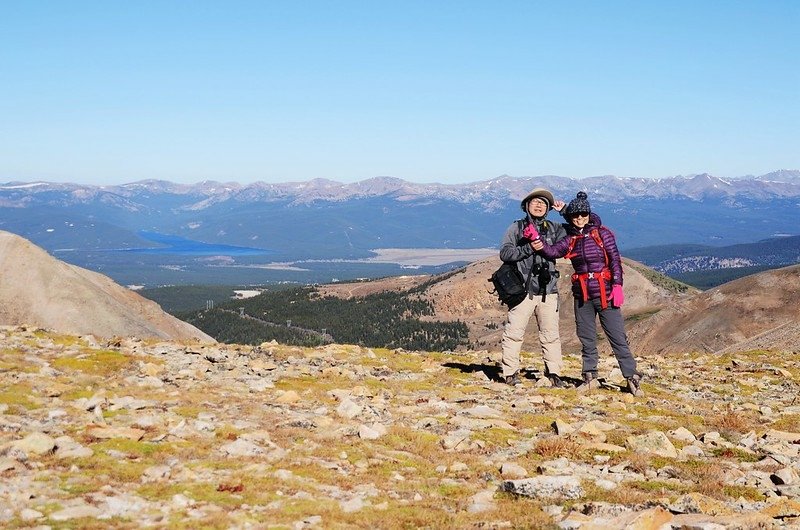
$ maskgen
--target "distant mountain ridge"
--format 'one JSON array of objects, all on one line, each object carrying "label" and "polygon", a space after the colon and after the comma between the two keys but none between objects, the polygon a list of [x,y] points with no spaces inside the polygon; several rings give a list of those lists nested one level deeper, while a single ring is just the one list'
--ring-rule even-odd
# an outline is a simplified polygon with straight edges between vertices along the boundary
[{"label": "distant mountain ridge", "polygon": [[[0,184],[0,228],[20,235],[75,264],[103,272],[123,283],[169,284],[200,283],[225,276],[229,283],[264,283],[273,281],[328,282],[333,280],[403,274],[401,266],[389,267],[367,263],[377,249],[397,248],[454,249],[496,248],[507,226],[522,215],[518,202],[534,187],[548,187],[558,197],[568,201],[580,190],[587,191],[593,207],[614,231],[621,250],[671,244],[719,247],[753,242],[780,235],[800,235],[800,183],[800,170],[781,170],[762,175],[724,179],[707,174],[652,179],[605,176],[576,179],[551,175],[532,177],[502,177],[465,184],[418,184],[391,177],[379,177],[346,184],[324,179],[276,184],[260,182],[245,185],[207,181],[189,185],[151,179],[112,187],[40,182]],[[172,235],[198,242],[262,249],[268,257],[228,257],[215,263],[181,255],[156,260],[138,254],[134,260],[123,251],[157,246],[140,235],[144,232]],[[563,221],[557,213],[549,214],[554,223]],[[781,213],[780,224],[775,221],[776,211]]]},{"label": "distant mountain ridge", "polygon": [[288,200],[295,204],[305,204],[317,201],[343,201],[362,198],[389,196],[401,201],[428,199],[448,199],[466,203],[478,203],[490,208],[497,199],[516,199],[525,195],[532,187],[541,186],[548,187],[556,194],[567,198],[577,190],[584,190],[600,200],[636,198],[684,198],[695,200],[744,197],[759,199],[800,197],[800,170],[779,170],[758,176],[745,176],[725,179],[705,173],[693,175],[656,178],[601,176],[578,179],[551,175],[531,177],[513,177],[505,175],[489,180],[462,184],[420,184],[393,177],[376,177],[352,183],[345,183],[319,178],[304,182],[273,183],[257,182],[243,185],[235,182],[204,181],[196,184],[178,184],[161,180],[144,180],[126,184],[102,186],[41,182],[11,182],[0,185],[0,207],[29,207],[35,204],[63,205],[94,202],[100,202],[124,208],[147,209],[147,200],[156,195],[168,195],[183,198],[177,209],[200,210],[228,200],[247,202]]}]

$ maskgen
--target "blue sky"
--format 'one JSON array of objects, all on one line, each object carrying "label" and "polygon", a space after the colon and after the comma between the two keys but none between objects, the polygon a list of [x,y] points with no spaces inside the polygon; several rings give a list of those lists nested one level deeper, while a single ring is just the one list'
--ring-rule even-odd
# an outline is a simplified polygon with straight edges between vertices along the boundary
[{"label": "blue sky", "polygon": [[113,184],[153,178],[189,183],[203,180],[288,182],[324,178],[348,182],[388,175],[415,182],[464,183],[508,174],[514,176],[559,175],[579,178],[596,175],[658,177],[707,172],[724,178],[800,167],[800,2],[792,1],[468,1],[111,1],[6,1],[0,3],[0,181],[50,180],[94,184]]}]

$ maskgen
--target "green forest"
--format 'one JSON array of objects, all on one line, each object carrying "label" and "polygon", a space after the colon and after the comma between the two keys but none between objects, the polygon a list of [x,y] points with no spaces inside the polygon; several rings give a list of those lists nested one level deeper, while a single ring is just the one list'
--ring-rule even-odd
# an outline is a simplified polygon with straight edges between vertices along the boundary
[{"label": "green forest", "polygon": [[272,340],[291,345],[314,346],[330,342],[360,345],[370,347],[401,348],[412,350],[445,351],[468,345],[468,328],[464,322],[427,322],[421,318],[433,315],[433,309],[430,303],[419,296],[422,285],[414,290],[400,293],[383,292],[360,298],[347,299],[320,296],[314,287],[297,287],[274,292],[266,292],[256,297],[219,304],[215,309],[181,313],[176,315],[222,342],[256,344]]}]

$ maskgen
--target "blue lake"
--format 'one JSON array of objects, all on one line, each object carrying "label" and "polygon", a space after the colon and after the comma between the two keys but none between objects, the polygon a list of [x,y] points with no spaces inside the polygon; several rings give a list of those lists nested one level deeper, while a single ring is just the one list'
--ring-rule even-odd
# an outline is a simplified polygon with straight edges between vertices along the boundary
[{"label": "blue lake", "polygon": [[271,254],[270,250],[219,244],[212,244],[195,241],[176,236],[144,231],[140,231],[137,235],[145,239],[165,246],[154,248],[146,248],[124,249],[123,252],[146,254],[165,254],[191,256],[210,256],[215,255],[238,256],[245,256]]}]

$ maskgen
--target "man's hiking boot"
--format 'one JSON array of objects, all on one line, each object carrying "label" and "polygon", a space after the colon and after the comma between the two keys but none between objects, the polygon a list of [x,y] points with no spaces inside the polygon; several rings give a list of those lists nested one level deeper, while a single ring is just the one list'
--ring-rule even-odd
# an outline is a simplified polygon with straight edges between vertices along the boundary
[{"label": "man's hiking boot", "polygon": [[521,381],[519,377],[519,372],[515,372],[515,373],[509,376],[505,376],[504,380],[505,384],[512,386],[517,386],[521,385]]},{"label": "man's hiking boot", "polygon": [[644,392],[641,388],[641,376],[638,374],[634,374],[633,376],[627,379],[627,391],[635,397],[644,397]]},{"label": "man's hiking boot", "polygon": [[583,382],[575,389],[579,393],[588,393],[600,387],[597,378],[597,374],[594,372],[583,372]]},{"label": "man's hiking boot", "polygon": [[563,388],[567,386],[565,382],[561,379],[559,375],[555,374],[550,374],[547,376],[550,381],[552,387],[555,388]]}]

